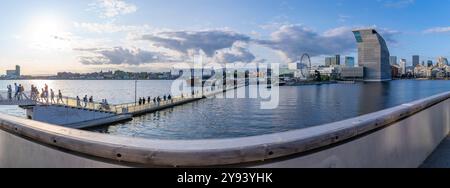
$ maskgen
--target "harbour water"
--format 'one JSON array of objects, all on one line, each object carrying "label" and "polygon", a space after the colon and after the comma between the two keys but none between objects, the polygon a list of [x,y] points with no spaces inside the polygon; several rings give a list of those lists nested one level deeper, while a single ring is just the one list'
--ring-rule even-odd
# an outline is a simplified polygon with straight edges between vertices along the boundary
[{"label": "harbour water", "polygon": [[[270,110],[260,110],[260,99],[207,99],[146,115],[134,118],[132,121],[92,130],[109,134],[158,139],[204,139],[242,137],[272,133],[298,129],[334,122],[381,110],[444,92],[450,91],[450,81],[426,81],[401,80],[383,83],[362,83],[280,87],[280,100],[278,108]],[[117,104],[130,102],[134,102],[134,81],[116,81],[108,80],[90,81],[86,80],[76,81],[0,81],[0,85],[5,86],[15,82],[23,84],[27,89],[32,84],[42,87],[46,83],[53,89],[61,89],[64,95],[75,96],[93,95],[96,100],[106,98],[111,103]],[[169,94],[172,81],[138,81],[138,96],[153,96]],[[24,110],[13,106],[0,106],[0,112],[23,117],[25,116]]]}]

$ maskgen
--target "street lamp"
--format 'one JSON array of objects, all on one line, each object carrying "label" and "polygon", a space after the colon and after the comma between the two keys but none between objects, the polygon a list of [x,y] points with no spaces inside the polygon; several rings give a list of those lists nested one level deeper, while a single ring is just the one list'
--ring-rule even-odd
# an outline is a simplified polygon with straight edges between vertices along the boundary
[{"label": "street lamp", "polygon": [[139,81],[135,80],[135,105],[137,105],[137,82]]}]

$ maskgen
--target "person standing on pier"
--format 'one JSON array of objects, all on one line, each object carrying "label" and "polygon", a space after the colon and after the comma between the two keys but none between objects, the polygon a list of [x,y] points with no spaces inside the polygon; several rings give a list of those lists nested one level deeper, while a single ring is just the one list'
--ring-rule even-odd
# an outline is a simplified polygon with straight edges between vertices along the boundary
[{"label": "person standing on pier", "polygon": [[50,102],[54,104],[56,103],[55,100],[55,94],[52,88],[50,91],[50,98],[51,98]]},{"label": "person standing on pier", "polygon": [[147,99],[147,100],[150,105],[151,101],[151,99],[150,95]]},{"label": "person standing on pier", "polygon": [[18,92],[17,90],[18,94],[17,99],[20,100],[22,99],[23,90],[24,90],[22,85],[20,84],[19,84],[18,88]]},{"label": "person standing on pier", "polygon": [[10,85],[7,86],[8,92],[8,100],[12,100],[12,86]]},{"label": "person standing on pier", "polygon": [[163,97],[163,98],[165,102],[167,98],[165,94]]},{"label": "person standing on pier", "polygon": [[46,83],[44,87],[45,91],[45,95],[47,99],[48,102],[49,91],[48,89],[48,85]]},{"label": "person standing on pier", "polygon": [[14,98],[17,99],[18,99],[19,88],[17,84],[18,83],[14,83],[15,89],[15,93]]},{"label": "person standing on pier", "polygon": [[58,90],[58,97],[57,102],[58,104],[61,100],[61,103],[65,103],[63,101],[63,97],[61,91],[62,90]]},{"label": "person standing on pier", "polygon": [[142,99],[140,98],[139,97],[138,105],[140,106],[142,103]]},{"label": "person standing on pier", "polygon": [[46,93],[44,88],[42,88],[41,91],[41,98],[42,102],[48,102],[48,97],[47,99]]},{"label": "person standing on pier", "polygon": [[143,105],[147,104],[146,103],[146,100],[144,96],[143,98]]},{"label": "person standing on pier", "polygon": [[86,94],[83,99],[84,104],[84,108],[86,108],[88,104],[88,98]]},{"label": "person standing on pier", "polygon": [[76,99],[77,107],[81,107],[81,104],[79,96],[76,96]]},{"label": "person standing on pier", "polygon": [[169,93],[168,98],[168,99],[170,102],[174,102],[172,101],[172,97]]}]

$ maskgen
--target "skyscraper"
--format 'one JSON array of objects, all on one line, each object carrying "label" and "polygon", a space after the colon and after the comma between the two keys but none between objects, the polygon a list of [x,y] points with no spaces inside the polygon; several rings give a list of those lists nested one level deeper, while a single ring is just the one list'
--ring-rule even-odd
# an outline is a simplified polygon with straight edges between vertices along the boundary
[{"label": "skyscraper", "polygon": [[413,55],[412,58],[413,67],[417,67],[418,66],[420,62],[420,58],[419,55]]},{"label": "skyscraper", "polygon": [[348,67],[354,67],[355,65],[355,61],[354,57],[346,56],[345,59],[345,66]]},{"label": "skyscraper", "polygon": [[397,65],[397,56],[390,56],[389,61],[391,66],[392,65]]},{"label": "skyscraper", "polygon": [[341,65],[340,60],[340,55],[335,55],[335,64],[333,65]]},{"label": "skyscraper", "polygon": [[330,66],[332,65],[332,59],[334,59],[330,57],[326,57],[325,60],[325,66],[329,67]]},{"label": "skyscraper", "polygon": [[401,59],[400,64],[400,75],[405,75],[406,73],[406,61],[407,63],[406,59]]},{"label": "skyscraper", "polygon": [[340,55],[336,55],[332,57],[326,57],[325,60],[325,65],[328,66],[335,66],[340,65]]},{"label": "skyscraper", "polygon": [[430,67],[434,66],[433,65],[433,61],[432,60],[428,60],[427,62],[427,66]]},{"label": "skyscraper", "polygon": [[387,46],[385,41],[379,33],[374,29],[362,29],[358,30],[354,30],[353,32],[356,40],[358,44],[358,62],[361,67],[364,67],[364,81],[388,81],[392,79],[391,74],[391,67],[389,61],[390,54]]}]

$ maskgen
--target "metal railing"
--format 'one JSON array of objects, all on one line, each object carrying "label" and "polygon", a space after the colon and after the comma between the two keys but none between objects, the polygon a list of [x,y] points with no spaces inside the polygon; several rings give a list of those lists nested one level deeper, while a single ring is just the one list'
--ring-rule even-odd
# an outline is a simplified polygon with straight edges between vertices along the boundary
[{"label": "metal railing", "polygon": [[[0,102],[4,101],[8,101],[8,104],[13,104],[22,105],[25,103],[45,105],[56,105],[97,111],[104,112],[120,114],[127,113],[134,113],[158,108],[195,99],[200,99],[205,97],[214,95],[220,93],[224,90],[227,90],[234,89],[235,87],[233,83],[228,83],[225,89],[223,89],[223,85],[209,86],[203,88],[203,91],[199,90],[195,91],[193,95],[191,93],[178,96],[171,97],[170,101],[166,96],[166,100],[161,99],[159,102],[154,100],[148,101],[147,99],[145,104],[134,103],[136,102],[115,105],[92,101],[85,101],[81,98],[79,99],[72,97],[62,96],[62,98],[56,95],[53,98],[50,96],[43,97],[38,94],[29,92],[20,92],[16,96],[14,92],[0,91]],[[238,83],[238,87],[241,87],[246,84],[239,81]]]}]

